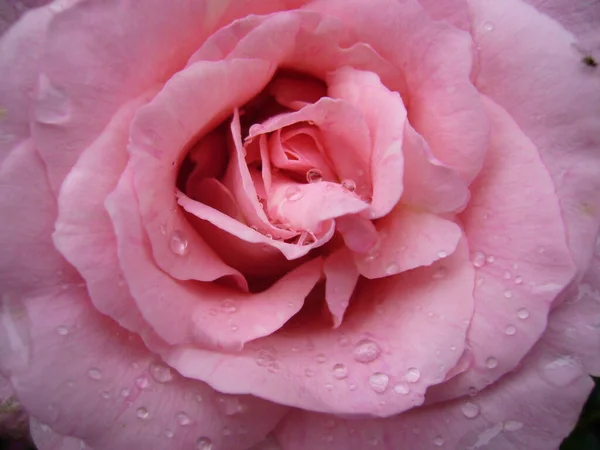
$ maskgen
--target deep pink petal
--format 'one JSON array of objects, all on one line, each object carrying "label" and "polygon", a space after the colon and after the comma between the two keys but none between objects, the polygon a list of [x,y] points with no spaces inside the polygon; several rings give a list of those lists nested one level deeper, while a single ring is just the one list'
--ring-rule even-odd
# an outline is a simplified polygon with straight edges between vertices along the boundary
[{"label": "deep pink petal", "polygon": [[403,145],[403,150],[406,168],[403,176],[404,191],[400,202],[419,208],[424,208],[429,211],[435,213],[459,212],[463,210],[469,200],[470,196],[467,183],[462,179],[457,171],[442,163],[434,156],[423,137],[414,130],[410,124],[406,123]]},{"label": "deep pink petal", "polygon": [[218,129],[210,132],[201,139],[189,152],[189,160],[194,166],[186,182],[186,193],[193,197],[190,192],[199,190],[197,185],[205,178],[220,178],[226,167],[228,153],[227,150],[227,139],[222,130]]},{"label": "deep pink petal", "polygon": [[351,254],[348,250],[342,248],[325,258],[324,269],[326,280],[326,287],[325,298],[328,307],[333,317],[334,328],[340,327],[345,312],[348,307],[350,299],[358,282],[359,274],[353,262]]},{"label": "deep pink petal", "polygon": [[86,445],[85,441],[77,438],[62,435],[55,432],[47,425],[38,421],[32,416],[29,421],[29,431],[33,442],[37,450],[93,450],[90,446]]},{"label": "deep pink petal", "polygon": [[245,219],[235,199],[230,191],[218,180],[214,178],[205,178],[195,184],[188,194],[193,199],[219,211],[238,221],[243,222]]},{"label": "deep pink petal", "polygon": [[336,230],[341,233],[347,248],[353,252],[360,254],[365,254],[374,248],[379,242],[379,234],[373,222],[359,215],[353,214],[343,216],[336,219]]},{"label": "deep pink petal", "polygon": [[[472,295],[474,272],[464,241],[455,252],[443,262],[444,276],[437,276],[440,265],[374,281],[367,280],[359,284],[351,307],[347,310],[341,327],[332,330],[329,324],[321,326],[307,323],[247,344],[239,354],[227,354],[186,346],[163,353],[164,357],[185,376],[204,380],[216,388],[229,392],[249,393],[282,404],[291,405],[304,409],[342,414],[369,414],[379,416],[393,415],[422,403],[427,387],[442,381],[459,359],[463,349],[467,326],[473,309]],[[384,385],[380,373],[388,377],[388,383]],[[431,330],[424,340],[422,333],[423,329]],[[409,388],[407,394],[397,393]]]},{"label": "deep pink petal", "polygon": [[[366,214],[369,218],[374,219],[382,217],[390,212],[399,200],[403,190],[403,184],[404,160],[402,148],[402,143],[407,114],[402,99],[398,93],[389,91],[381,82],[377,75],[371,72],[359,71],[348,66],[328,75],[328,92],[331,97],[344,100],[356,107],[361,111],[369,128],[372,143],[372,147],[369,159],[369,165],[365,167],[370,169],[372,189],[371,207]],[[335,147],[331,152],[337,152],[345,156],[348,152],[339,147]],[[348,129],[353,130],[349,125]]]},{"label": "deep pink petal", "polygon": [[490,148],[484,169],[472,187],[472,199],[461,217],[468,240],[473,263],[477,268],[477,281],[475,291],[475,312],[469,329],[468,346],[473,356],[473,363],[468,371],[433,390],[431,399],[448,398],[466,394],[472,388],[481,389],[515,368],[544,332],[549,311],[555,298],[573,279],[575,268],[565,241],[565,230],[554,186],[536,148],[504,110],[486,98],[484,103],[492,128]]},{"label": "deep pink petal", "polygon": [[[480,69],[475,82],[478,88],[506,110],[536,147],[553,180],[559,199],[566,228],[568,245],[578,269],[583,273],[589,264],[592,252],[591,242],[595,239],[600,219],[600,160],[598,156],[600,116],[596,105],[600,104],[599,78],[582,61],[582,55],[573,49],[576,38],[552,19],[520,1],[489,2],[478,0],[469,0],[474,40],[480,51]],[[503,56],[510,48],[510,59]],[[493,30],[487,32],[491,24]]]},{"label": "deep pink petal", "polygon": [[[173,76],[153,101],[139,110],[132,124],[129,148],[131,160],[127,170],[133,173],[141,217],[152,246],[152,252],[158,265],[177,279],[196,279],[202,281],[209,281],[226,274],[236,274],[220,262],[207,244],[194,231],[177,205],[174,187],[176,183],[179,164],[185,155],[183,150],[198,137],[209,131],[230,115],[236,105],[246,102],[267,83],[273,72],[271,65],[263,61],[253,60],[234,60],[217,62],[198,62]],[[174,238],[188,241],[188,248],[183,255],[173,251],[172,247]]]},{"label": "deep pink petal", "polygon": [[379,242],[368,254],[355,255],[355,262],[361,274],[368,278],[380,278],[396,274],[422,266],[428,266],[438,260],[443,259],[454,252],[461,237],[461,228],[454,222],[431,213],[415,211],[400,205],[384,218],[378,220],[376,225],[379,235]]},{"label": "deep pink petal", "polygon": [[309,79],[300,79],[292,77],[280,76],[270,86],[270,92],[278,103],[290,109],[298,110],[310,103],[314,103],[322,97],[327,96],[327,91],[323,87],[322,83]]},{"label": "deep pink petal", "polygon": [[316,259],[289,273],[267,290],[256,294],[251,294],[212,283],[184,283],[172,278],[157,267],[151,257],[151,249],[135,209],[135,199],[131,187],[132,179],[126,172],[122,177],[117,187],[107,200],[107,208],[114,224],[117,237],[121,266],[132,295],[142,315],[158,335],[170,344],[198,343],[204,346],[228,350],[239,350],[246,342],[276,331],[302,307],[304,299],[320,278],[322,261]]},{"label": "deep pink petal", "polygon": [[[366,2],[359,0],[327,0],[308,5],[308,9],[334,15],[342,20],[356,35],[359,40],[369,44],[404,73],[407,90],[399,89],[405,103],[409,105],[409,121],[424,136],[437,158],[460,172],[466,181],[471,181],[480,170],[485,156],[489,127],[477,92],[470,79],[472,68],[472,41],[470,35],[446,23],[433,21],[416,0],[399,1],[391,0],[377,0]],[[382,78],[383,82],[391,89],[386,80]]]}]

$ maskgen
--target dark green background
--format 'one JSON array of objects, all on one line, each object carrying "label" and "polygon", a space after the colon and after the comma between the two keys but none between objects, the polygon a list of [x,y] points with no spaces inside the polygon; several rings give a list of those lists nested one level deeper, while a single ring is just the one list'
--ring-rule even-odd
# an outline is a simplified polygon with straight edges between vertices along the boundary
[{"label": "dark green background", "polygon": [[595,378],[596,387],[589,397],[583,410],[577,426],[569,437],[561,445],[560,450],[600,450],[600,378]]}]

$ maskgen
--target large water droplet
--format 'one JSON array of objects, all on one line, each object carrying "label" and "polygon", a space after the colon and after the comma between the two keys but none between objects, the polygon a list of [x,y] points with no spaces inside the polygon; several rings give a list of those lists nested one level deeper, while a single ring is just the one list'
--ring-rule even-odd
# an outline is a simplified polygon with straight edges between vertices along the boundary
[{"label": "large water droplet", "polygon": [[480,411],[480,407],[474,403],[470,402],[466,402],[468,403],[463,404],[461,408],[462,412],[464,416],[470,419],[474,418],[478,416]]},{"label": "large water droplet", "polygon": [[368,381],[370,386],[375,392],[380,393],[385,392],[388,386],[389,382],[389,376],[383,373],[379,372],[375,372],[370,376]]},{"label": "large water droplet", "polygon": [[173,380],[173,375],[170,368],[163,364],[158,363],[154,363],[150,365],[150,371],[151,375],[157,382],[161,383],[165,383],[169,382]]},{"label": "large water droplet", "polygon": [[517,317],[522,320],[527,319],[529,316],[530,315],[528,310],[526,308],[522,308],[517,311]]},{"label": "large water droplet", "polygon": [[488,357],[485,363],[487,368],[492,369],[496,368],[498,365],[498,361],[497,359],[493,357]]},{"label": "large water droplet", "polygon": [[233,302],[233,301],[229,299],[226,299],[221,302],[220,308],[223,312],[228,313],[233,313],[237,312],[237,308]]},{"label": "large water droplet", "polygon": [[295,185],[291,185],[286,189],[285,193],[286,199],[293,202],[302,198],[303,195],[300,188],[299,187]]},{"label": "large water droplet", "polygon": [[199,438],[198,438],[196,442],[196,446],[197,450],[212,450],[213,444],[211,439],[207,437],[203,436]]},{"label": "large water droplet", "polygon": [[486,261],[486,256],[484,253],[480,252],[475,252],[472,258],[472,262],[474,266],[479,268],[485,265]]},{"label": "large water droplet", "polygon": [[88,375],[90,379],[97,381],[102,379],[102,373],[99,369],[95,368],[93,368],[88,371]]},{"label": "large water droplet", "polygon": [[36,120],[41,123],[53,125],[61,124],[69,120],[72,112],[71,103],[67,95],[52,84],[48,77],[42,74],[39,78],[39,81],[34,109]]},{"label": "large water droplet", "polygon": [[191,420],[188,414],[182,411],[176,414],[176,419],[178,424],[182,426],[186,426],[190,424]]},{"label": "large water droplet", "polygon": [[347,378],[348,374],[348,370],[346,366],[344,364],[338,363],[333,366],[332,370],[334,378],[341,380]]},{"label": "large water droplet", "polygon": [[444,445],[444,438],[443,440],[442,436],[436,436],[433,441],[434,445],[440,447]]},{"label": "large water droplet", "polygon": [[309,170],[306,173],[306,178],[309,183],[313,183],[322,181],[323,180],[323,176],[322,172],[318,169],[314,168]]},{"label": "large water droplet", "polygon": [[582,376],[584,372],[578,362],[573,358],[569,356],[559,356],[554,360],[544,365],[542,373],[543,378],[549,383],[555,386],[564,387],[569,385]]},{"label": "large water droplet", "polygon": [[171,233],[170,240],[170,248],[173,253],[180,256],[184,256],[189,251],[188,246],[188,242],[184,235],[182,231],[176,230]]},{"label": "large water droplet", "polygon": [[405,375],[405,379],[410,383],[415,383],[419,380],[421,375],[419,370],[413,367],[408,369]]},{"label": "large water droplet", "polygon": [[141,419],[146,419],[149,417],[149,413],[146,407],[141,407],[136,410],[136,416]]},{"label": "large water droplet", "polygon": [[66,336],[69,332],[68,328],[64,326],[60,326],[56,328],[56,332],[60,335],[62,336]]},{"label": "large water droplet", "polygon": [[369,339],[364,339],[359,341],[354,349],[353,354],[354,359],[358,362],[363,363],[368,363],[378,358],[381,352],[381,350],[377,343]]},{"label": "large water droplet", "polygon": [[403,395],[407,395],[410,391],[410,387],[405,383],[397,383],[393,388],[394,392],[397,394]]},{"label": "large water droplet", "polygon": [[354,192],[356,189],[356,184],[354,180],[350,179],[346,179],[342,181],[341,184],[343,188],[350,192]]}]

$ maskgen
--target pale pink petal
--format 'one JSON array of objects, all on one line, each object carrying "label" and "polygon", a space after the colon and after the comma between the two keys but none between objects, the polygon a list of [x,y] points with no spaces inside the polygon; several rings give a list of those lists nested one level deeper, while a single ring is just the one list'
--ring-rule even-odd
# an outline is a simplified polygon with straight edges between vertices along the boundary
[{"label": "pale pink petal", "polygon": [[451,398],[466,394],[470,388],[481,389],[515,368],[544,332],[549,311],[555,298],[573,279],[575,268],[565,241],[565,232],[554,184],[540,158],[538,150],[503,109],[486,98],[484,103],[492,128],[490,148],[484,169],[472,187],[472,199],[461,217],[468,240],[473,262],[477,269],[477,281],[475,291],[475,312],[469,329],[468,344],[474,362],[467,372],[434,389],[431,396],[432,400]]},{"label": "pale pink petal", "polygon": [[342,216],[336,219],[336,230],[342,235],[346,247],[353,252],[360,254],[365,254],[374,248],[379,242],[379,236],[378,231],[373,222],[359,215],[354,214]]},{"label": "pale pink petal", "polygon": [[443,20],[448,22],[454,26],[463,30],[469,31],[470,25],[470,20],[468,12],[467,0],[418,0],[419,2],[430,16],[435,20]]},{"label": "pale pink petal", "polygon": [[434,156],[423,137],[414,130],[410,124],[406,123],[402,149],[405,161],[405,169],[403,179],[404,191],[400,202],[419,208],[423,208],[434,213],[461,212],[469,201],[470,195],[467,183],[462,179],[457,171],[442,163]]},{"label": "pale pink petal", "polygon": [[[131,126],[129,148],[131,159],[126,171],[133,173],[142,223],[152,245],[152,253],[158,265],[174,277],[181,280],[192,279],[207,281],[226,275],[236,275],[239,283],[243,283],[236,272],[219,262],[208,245],[193,229],[177,205],[175,187],[180,163],[185,156],[183,150],[198,137],[209,131],[230,115],[236,105],[246,102],[267,83],[273,72],[271,64],[257,60],[233,60],[217,62],[199,62],[174,75],[157,96],[147,105],[139,109]],[[173,239],[187,241],[188,247],[183,255],[173,251]]]},{"label": "pale pink petal", "polygon": [[[398,89],[409,108],[409,121],[423,135],[438,159],[455,169],[468,181],[472,180],[480,170],[486,153],[489,127],[477,92],[470,79],[472,68],[472,41],[470,35],[446,23],[433,21],[416,0],[397,1],[377,0],[366,2],[359,0],[327,0],[308,5],[308,9],[334,15],[342,20],[346,26],[350,27],[360,41],[369,44],[403,73],[407,90]],[[382,76],[382,80],[389,89],[393,89]]]},{"label": "pale pink petal", "polygon": [[[220,229],[246,242],[256,244],[261,244],[256,246],[255,251],[267,247],[271,247],[280,251],[289,260],[300,258],[304,256],[312,249],[322,245],[330,240],[335,230],[333,222],[326,227],[315,242],[303,246],[289,243],[268,236],[254,229],[211,207],[191,199],[183,194],[179,194],[178,199],[179,203],[186,211],[199,219],[209,222]],[[292,237],[298,234],[294,232]],[[288,234],[293,232],[286,231]]]},{"label": "pale pink petal", "polygon": [[[330,321],[319,324],[314,317],[269,336],[247,344],[237,355],[209,351],[187,346],[164,352],[162,356],[187,377],[200,379],[225,392],[250,393],[277,403],[310,410],[344,414],[387,416],[399,413],[422,403],[427,387],[441,382],[459,359],[463,349],[468,324],[473,308],[472,295],[474,272],[464,241],[456,251],[441,264],[374,281],[368,280],[359,283],[351,306],[346,312],[341,326],[332,330]],[[436,275],[442,266],[446,269],[442,278]],[[423,339],[423,329],[428,329],[427,339]],[[409,394],[398,394],[408,387]]]},{"label": "pale pink petal", "polygon": [[84,441],[80,439],[62,435],[55,432],[46,424],[40,422],[32,416],[29,421],[29,432],[37,450],[94,450],[90,447]]},{"label": "pale pink petal", "polygon": [[396,274],[422,266],[428,266],[438,260],[443,259],[454,252],[461,237],[461,228],[454,222],[431,213],[414,211],[400,204],[388,215],[377,221],[376,225],[379,235],[379,242],[368,254],[355,254],[355,262],[361,275],[370,278],[380,278]]},{"label": "pale pink petal", "polygon": [[333,316],[334,328],[340,327],[345,312],[348,307],[350,299],[358,282],[359,274],[352,260],[352,256],[348,250],[342,248],[325,258],[324,267],[324,271],[326,279],[326,288],[325,297],[329,310]]},{"label": "pale pink petal", "polygon": [[240,350],[246,342],[276,331],[301,308],[305,298],[320,278],[322,270],[322,261],[318,258],[289,273],[268,289],[255,295],[213,283],[185,283],[174,279],[157,267],[151,257],[151,248],[135,210],[135,199],[131,187],[132,181],[126,172],[121,178],[117,187],[108,198],[106,204],[114,225],[117,237],[120,263],[131,293],[143,317],[160,337],[170,344],[180,344],[195,343],[210,348],[230,350]]},{"label": "pale pink petal", "polygon": [[[496,2],[469,0],[475,44],[480,50],[480,69],[475,81],[478,88],[506,110],[536,147],[553,180],[559,199],[567,235],[567,242],[576,265],[582,273],[587,269],[592,253],[591,243],[597,232],[600,219],[600,161],[598,155],[600,116],[596,105],[600,104],[600,92],[598,78],[582,61],[582,55],[573,49],[572,44],[577,42],[576,38],[553,20],[523,2],[511,0]],[[502,57],[509,50],[510,58]],[[489,32],[490,25],[494,28]]]},{"label": "pale pink petal", "polygon": [[[389,91],[381,82],[377,75],[371,72],[360,71],[349,67],[345,67],[330,74],[327,79],[328,85],[328,92],[331,97],[341,99],[358,108],[362,113],[369,128],[372,146],[369,158],[369,164],[365,168],[369,168],[372,186],[371,207],[365,214],[368,218],[375,219],[382,217],[390,212],[399,200],[403,190],[403,183],[404,161],[402,149],[402,143],[407,114],[402,99],[398,93]],[[332,151],[344,155],[348,152],[335,146]],[[352,126],[348,126],[348,130],[352,130]]]}]

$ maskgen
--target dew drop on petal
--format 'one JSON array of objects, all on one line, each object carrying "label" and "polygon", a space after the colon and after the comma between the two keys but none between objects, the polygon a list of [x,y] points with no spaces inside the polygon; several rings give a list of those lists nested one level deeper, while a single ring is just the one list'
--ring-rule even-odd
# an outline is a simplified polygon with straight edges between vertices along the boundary
[{"label": "dew drop on petal", "polygon": [[492,369],[496,368],[498,365],[498,361],[497,359],[493,357],[488,357],[485,363],[487,368]]},{"label": "dew drop on petal", "polygon": [[493,31],[495,27],[493,23],[491,22],[485,22],[485,24],[483,26],[484,30],[488,32]]},{"label": "dew drop on petal", "polygon": [[374,391],[378,393],[382,393],[386,391],[389,383],[389,376],[383,373],[379,372],[375,372],[370,376],[368,381],[371,388]]},{"label": "dew drop on petal", "polygon": [[522,308],[517,311],[517,317],[522,320],[527,319],[529,316],[529,312],[526,308]]},{"label": "dew drop on petal", "polygon": [[342,181],[341,184],[343,188],[350,192],[354,192],[356,189],[356,183],[351,179],[346,179]]},{"label": "dew drop on petal", "polygon": [[211,439],[203,436],[203,437],[198,438],[196,442],[196,446],[197,450],[212,450],[213,444]]},{"label": "dew drop on petal", "polygon": [[312,369],[308,368],[304,371],[305,376],[310,377],[314,376],[316,372]]},{"label": "dew drop on petal", "polygon": [[510,271],[505,271],[504,275],[504,279],[508,280],[512,278],[512,275]]},{"label": "dew drop on petal", "polygon": [[182,426],[186,426],[190,424],[191,420],[188,414],[182,411],[176,414],[176,419],[178,424]]},{"label": "dew drop on petal", "polygon": [[385,271],[386,271],[386,274],[390,275],[398,273],[399,269],[399,267],[398,265],[394,263],[389,263],[391,264],[388,264]]},{"label": "dew drop on petal", "polygon": [[103,399],[107,400],[111,398],[111,392],[107,390],[104,390],[100,393]]},{"label": "dew drop on petal", "polygon": [[333,366],[332,370],[334,378],[341,380],[347,378],[348,374],[348,370],[346,366],[344,364],[338,363]]},{"label": "dew drop on petal", "polygon": [[504,297],[508,299],[508,298],[512,298],[513,294],[511,290],[507,289],[506,291],[505,289],[503,296],[504,294]]},{"label": "dew drop on petal", "polygon": [[141,407],[136,410],[136,416],[141,419],[147,419],[149,415],[147,408],[143,407]]},{"label": "dew drop on petal", "polygon": [[449,254],[445,251],[439,251],[437,255],[440,258],[446,258],[448,255]]},{"label": "dew drop on petal", "polygon": [[479,406],[474,403],[470,402],[466,402],[466,403],[462,405],[461,410],[464,416],[467,418],[471,419],[477,417],[479,414],[480,410]]},{"label": "dew drop on petal", "polygon": [[419,380],[421,375],[419,370],[416,368],[412,367],[407,370],[407,371],[405,375],[405,379],[410,383],[415,383]]},{"label": "dew drop on petal", "polygon": [[403,395],[407,395],[410,391],[408,384],[404,383],[397,383],[393,388],[394,392],[397,394]]},{"label": "dew drop on petal", "polygon": [[369,339],[363,339],[357,343],[353,351],[353,356],[356,361],[362,363],[368,363],[378,358],[381,354],[381,350],[377,343]]},{"label": "dew drop on petal", "polygon": [[88,375],[90,379],[97,381],[102,379],[102,373],[99,369],[95,368],[93,368],[88,371]]},{"label": "dew drop on petal", "polygon": [[511,336],[515,335],[517,330],[516,331],[516,327],[512,325],[508,325],[505,329],[504,332],[506,335]]},{"label": "dew drop on petal", "polygon": [[523,283],[523,279],[522,276],[516,276],[514,279],[514,284],[519,285]]},{"label": "dew drop on petal", "polygon": [[173,380],[173,375],[170,368],[163,364],[158,363],[150,364],[150,371],[151,375],[157,382],[161,383],[165,383],[169,382]]},{"label": "dew drop on petal", "polygon": [[286,189],[285,193],[286,199],[293,202],[299,200],[303,196],[301,191],[299,187],[295,185],[291,185]]},{"label": "dew drop on petal", "polygon": [[148,388],[149,384],[150,384],[148,378],[145,376],[141,376],[137,378],[136,378],[135,382],[137,386],[141,389],[145,389]]},{"label": "dew drop on petal", "polygon": [[444,445],[444,439],[440,436],[436,436],[433,441],[434,445],[440,447]]},{"label": "dew drop on petal", "polygon": [[472,258],[472,262],[474,266],[479,268],[484,266],[486,262],[486,256],[484,253],[480,252],[475,252]]},{"label": "dew drop on petal", "polygon": [[237,312],[237,308],[233,302],[233,301],[229,299],[226,299],[221,302],[220,307],[221,311],[231,314]]},{"label": "dew drop on petal", "polygon": [[495,257],[493,256],[488,256],[486,259],[487,263],[491,264],[494,263],[495,259]]},{"label": "dew drop on petal", "polygon": [[170,238],[170,248],[173,253],[179,256],[184,256],[188,251],[188,241],[183,233],[183,232],[176,230],[171,233]]},{"label": "dew drop on petal", "polygon": [[239,331],[239,326],[238,326],[234,324],[233,323],[230,327],[230,330],[233,332],[237,331],[238,329]]},{"label": "dew drop on petal", "polygon": [[170,439],[171,438],[173,438],[174,434],[172,430],[166,429],[164,433],[166,437]]},{"label": "dew drop on petal", "polygon": [[319,182],[323,180],[323,175],[321,171],[319,169],[313,168],[314,169],[309,169],[306,173],[306,178],[309,183],[312,183]]},{"label": "dew drop on petal", "polygon": [[327,358],[325,354],[321,353],[319,353],[315,358],[318,363],[321,364],[327,361]]},{"label": "dew drop on petal", "polygon": [[66,336],[69,332],[69,330],[64,326],[60,326],[56,328],[56,332],[60,335],[62,336]]}]

